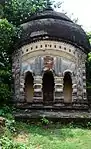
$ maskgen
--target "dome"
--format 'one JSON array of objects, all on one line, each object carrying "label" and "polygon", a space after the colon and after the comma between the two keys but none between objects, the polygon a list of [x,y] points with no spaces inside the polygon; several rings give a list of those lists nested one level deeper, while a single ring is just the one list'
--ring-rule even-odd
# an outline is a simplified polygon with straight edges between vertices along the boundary
[{"label": "dome", "polygon": [[51,9],[46,9],[48,10],[45,10],[32,16],[26,20],[27,21],[20,26],[24,28],[23,29],[22,35],[18,44],[20,46],[22,46],[31,42],[44,39],[42,40],[48,39],[61,41],[69,43],[83,49],[85,53],[89,52],[90,46],[89,42],[87,38],[87,36],[83,29],[79,25],[75,24],[72,20],[65,15],[65,14],[57,12]]}]

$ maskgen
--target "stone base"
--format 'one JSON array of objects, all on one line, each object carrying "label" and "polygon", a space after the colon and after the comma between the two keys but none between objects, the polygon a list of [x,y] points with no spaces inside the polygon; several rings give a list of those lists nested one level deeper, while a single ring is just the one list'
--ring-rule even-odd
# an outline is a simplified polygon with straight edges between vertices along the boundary
[{"label": "stone base", "polygon": [[87,112],[81,111],[61,111],[57,112],[51,111],[35,110],[22,110],[18,112],[14,112],[14,115],[15,119],[23,119],[21,120],[28,119],[26,120],[33,119],[40,119],[44,117],[48,118],[49,119],[91,119],[91,112],[90,114],[87,110]]},{"label": "stone base", "polygon": [[88,103],[87,102],[85,103],[60,103],[62,102],[58,103],[54,102],[55,103],[50,103],[49,105],[42,102],[38,103],[33,103],[35,102],[31,103],[19,103],[15,104],[16,109],[21,109],[25,110],[23,109],[37,110],[51,110],[49,111],[54,110],[60,111],[63,110],[61,111],[66,110],[81,110],[85,111],[89,109]]},{"label": "stone base", "polygon": [[40,103],[16,103],[18,104],[14,106],[16,106],[16,110],[13,112],[16,119],[37,119],[45,117],[47,118],[56,119],[54,118],[61,119],[68,118],[68,119],[85,118],[90,119],[91,117],[91,113],[90,108],[87,102],[81,103],[70,103],[72,104],[64,103],[57,103],[55,102],[50,105],[46,105],[42,102]]}]

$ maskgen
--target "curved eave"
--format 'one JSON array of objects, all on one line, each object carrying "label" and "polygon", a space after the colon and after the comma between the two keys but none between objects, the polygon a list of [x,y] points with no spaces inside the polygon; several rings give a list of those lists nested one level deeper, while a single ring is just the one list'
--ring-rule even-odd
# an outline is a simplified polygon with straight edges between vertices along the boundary
[{"label": "curved eave", "polygon": [[62,42],[73,45],[74,46],[77,48],[78,48],[85,53],[87,54],[91,51],[89,49],[85,49],[82,47],[78,45],[77,44],[70,41],[67,41],[67,40],[55,37],[49,36],[45,34],[45,35],[38,36],[30,39],[30,38],[26,40],[22,40],[24,41],[20,40],[15,46],[15,50],[16,50],[22,47],[23,46],[24,46],[31,43],[39,41],[48,40],[55,41]]}]

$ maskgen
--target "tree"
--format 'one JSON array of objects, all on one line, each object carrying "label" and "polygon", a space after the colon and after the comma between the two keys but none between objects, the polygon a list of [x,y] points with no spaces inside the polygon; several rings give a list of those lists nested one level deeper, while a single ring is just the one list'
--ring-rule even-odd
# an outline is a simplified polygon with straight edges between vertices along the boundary
[{"label": "tree", "polygon": [[4,16],[3,17],[8,19],[8,21],[16,25],[22,24],[21,23],[25,20],[26,20],[33,14],[38,11],[39,11],[43,10],[46,6],[47,4],[47,0],[9,0],[7,1],[6,1],[3,9],[4,13]]},{"label": "tree", "polygon": [[[87,88],[91,88],[91,51],[88,55],[87,64]],[[90,32],[88,33],[87,34],[88,38],[91,45],[91,32]]]},{"label": "tree", "polygon": [[16,28],[5,19],[1,19],[0,22],[0,101],[8,100],[10,97],[11,91],[10,87],[11,81],[11,53],[14,41],[16,38],[17,32]]}]

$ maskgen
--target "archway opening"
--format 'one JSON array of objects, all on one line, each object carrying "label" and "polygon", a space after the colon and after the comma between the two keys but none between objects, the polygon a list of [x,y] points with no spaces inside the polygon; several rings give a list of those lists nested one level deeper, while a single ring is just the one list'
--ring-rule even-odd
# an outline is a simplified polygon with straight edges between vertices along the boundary
[{"label": "archway opening", "polygon": [[33,101],[34,89],[33,90],[34,79],[31,72],[27,72],[25,78],[25,98],[27,102],[32,102]]},{"label": "archway opening", "polygon": [[54,98],[54,77],[52,72],[50,71],[46,71],[43,76],[43,84],[42,84],[43,86],[42,90],[43,88],[43,97],[44,103],[48,103],[48,104],[52,102]]},{"label": "archway opening", "polygon": [[72,81],[71,76],[69,72],[67,72],[66,74],[65,72],[64,79],[64,102],[67,103],[71,103],[72,101]]}]

